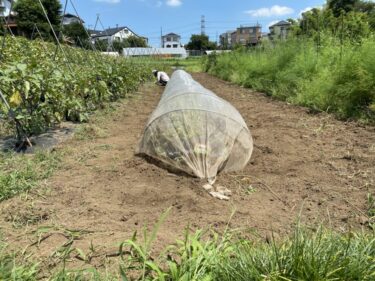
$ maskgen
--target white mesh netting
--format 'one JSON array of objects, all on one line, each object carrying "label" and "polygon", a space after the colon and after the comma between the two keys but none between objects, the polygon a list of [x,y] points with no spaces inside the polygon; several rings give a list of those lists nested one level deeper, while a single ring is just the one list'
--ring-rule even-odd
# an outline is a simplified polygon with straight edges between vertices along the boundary
[{"label": "white mesh netting", "polygon": [[198,177],[213,180],[219,172],[242,170],[251,157],[253,146],[253,140],[245,122],[237,110],[229,103],[208,90],[192,79],[191,75],[181,70],[177,70],[173,74],[165,90],[157,107],[148,121],[138,148],[138,153],[147,155],[163,162],[173,167]]}]

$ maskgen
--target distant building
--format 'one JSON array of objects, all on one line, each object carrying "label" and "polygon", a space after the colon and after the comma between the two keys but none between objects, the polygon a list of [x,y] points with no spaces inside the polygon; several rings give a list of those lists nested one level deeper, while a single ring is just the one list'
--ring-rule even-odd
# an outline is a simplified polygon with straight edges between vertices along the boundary
[{"label": "distant building", "polygon": [[4,17],[9,15],[10,10],[11,6],[11,1],[9,0],[0,0],[0,16]]},{"label": "distant building", "polygon": [[162,48],[180,48],[182,47],[181,42],[181,36],[177,34],[173,33],[169,33],[169,34],[164,35],[161,37],[162,43]]},{"label": "distant building", "polygon": [[270,32],[270,38],[271,40],[278,39],[286,39],[290,30],[291,24],[290,22],[282,20],[273,25],[272,24],[269,28]]},{"label": "distant building", "polygon": [[121,42],[130,37],[131,36],[133,36],[144,39],[147,45],[148,41],[148,38],[137,35],[137,34],[127,27],[117,27],[115,28],[109,28],[105,30],[101,31],[95,30],[89,30],[89,32],[93,42],[95,42],[99,40],[105,40],[110,44],[117,41],[117,42]]},{"label": "distant building", "polygon": [[72,23],[84,23],[84,21],[80,18],[79,17],[69,13],[68,13],[63,16],[62,21],[63,25],[68,25]]},{"label": "distant building", "polygon": [[221,34],[220,37],[220,44],[221,48],[226,49],[228,49],[232,47],[232,36],[231,36],[234,31],[228,31],[226,32]]},{"label": "distant building", "polygon": [[255,26],[247,26],[249,27],[243,26],[237,28],[237,30],[231,33],[231,45],[237,45],[235,44],[246,45],[256,45],[260,42],[261,36],[261,27],[262,26],[259,25]]},{"label": "distant building", "polygon": [[[7,27],[7,32],[9,32],[9,31],[14,34],[17,35],[17,29],[16,14],[13,10],[10,14],[11,10],[12,2],[9,0],[0,0],[0,17],[1,17],[5,18],[3,19],[1,24],[4,24],[4,26]],[[16,1],[17,0],[13,0],[13,6]],[[8,24],[5,25],[5,22],[6,23]]]},{"label": "distant building", "polygon": [[188,56],[187,52],[184,47],[172,48],[174,47],[166,48],[153,48],[149,47],[151,48],[124,48],[123,51],[123,55],[126,57],[149,57],[176,58],[185,58]]}]

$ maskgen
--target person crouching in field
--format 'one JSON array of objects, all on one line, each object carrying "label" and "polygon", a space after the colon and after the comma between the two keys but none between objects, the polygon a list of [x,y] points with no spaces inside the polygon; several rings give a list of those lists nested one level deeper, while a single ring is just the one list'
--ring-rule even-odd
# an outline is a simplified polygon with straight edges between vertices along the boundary
[{"label": "person crouching in field", "polygon": [[170,78],[168,77],[170,76],[166,75],[168,74],[162,71],[154,70],[152,71],[154,75],[157,79],[157,84],[162,86],[166,86]]}]

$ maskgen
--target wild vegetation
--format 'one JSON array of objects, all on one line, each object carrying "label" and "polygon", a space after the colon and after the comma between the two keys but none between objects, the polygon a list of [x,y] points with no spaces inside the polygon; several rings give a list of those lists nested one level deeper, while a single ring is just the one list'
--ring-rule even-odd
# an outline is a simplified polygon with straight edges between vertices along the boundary
[{"label": "wild vegetation", "polygon": [[276,44],[265,44],[260,48],[238,51],[228,54],[208,57],[206,61],[206,70],[211,73],[223,79],[264,92],[275,97],[289,102],[306,106],[318,111],[334,112],[339,118],[360,118],[364,120],[373,122],[375,118],[375,37],[363,39],[360,45],[352,45],[349,41],[340,45],[335,37],[321,35],[321,44],[318,51],[314,39],[306,39],[302,40],[293,38]]},{"label": "wild vegetation", "polygon": [[[136,234],[130,239],[120,244],[117,252],[119,269],[117,273],[108,271],[104,273],[92,267],[78,270],[70,270],[65,267],[65,262],[73,258],[78,258],[89,263],[95,255],[94,244],[91,252],[85,253],[81,250],[73,247],[69,244],[58,250],[61,267],[58,271],[52,272],[48,280],[189,280],[328,280],[373,280],[375,276],[375,233],[349,233],[345,235],[333,232],[321,227],[313,232],[297,224],[293,234],[289,238],[283,239],[270,238],[265,242],[253,235],[252,238],[242,238],[243,233],[226,230],[222,236],[215,232],[199,230],[193,234],[186,231],[184,238],[171,245],[158,257],[154,257],[151,252],[160,224],[165,217],[165,213],[150,234],[145,230],[143,239],[139,240]],[[24,256],[8,253],[4,244],[0,247],[0,278],[10,280],[36,280],[42,275],[46,273],[46,269]]]},{"label": "wild vegetation", "polygon": [[360,1],[351,1],[358,3],[353,6],[344,6],[340,9],[332,3],[340,1],[329,1],[327,7],[323,9],[314,9],[304,14],[300,21],[290,21],[293,23],[289,38],[270,42],[265,42],[260,46],[248,49],[240,48],[232,53],[218,56],[214,55],[207,58],[205,62],[205,70],[223,79],[264,92],[277,98],[293,103],[307,106],[317,111],[333,112],[340,118],[357,118],[369,122],[374,122],[375,118],[375,46],[374,27],[372,21],[375,14],[375,4],[368,3],[368,7]]}]

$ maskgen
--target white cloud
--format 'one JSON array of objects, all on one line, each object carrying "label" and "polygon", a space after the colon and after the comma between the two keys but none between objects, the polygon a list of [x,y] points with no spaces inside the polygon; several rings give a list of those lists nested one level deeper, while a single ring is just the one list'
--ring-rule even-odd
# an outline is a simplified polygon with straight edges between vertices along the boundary
[{"label": "white cloud", "polygon": [[121,2],[121,0],[93,0],[96,2],[100,2],[112,4],[116,4]]},{"label": "white cloud", "polygon": [[167,0],[166,3],[168,6],[176,7],[182,5],[182,0]]},{"label": "white cloud", "polygon": [[292,8],[284,6],[275,5],[269,8],[262,8],[255,10],[249,10],[244,12],[254,17],[264,17],[279,16],[286,15],[294,13],[294,11]]}]

